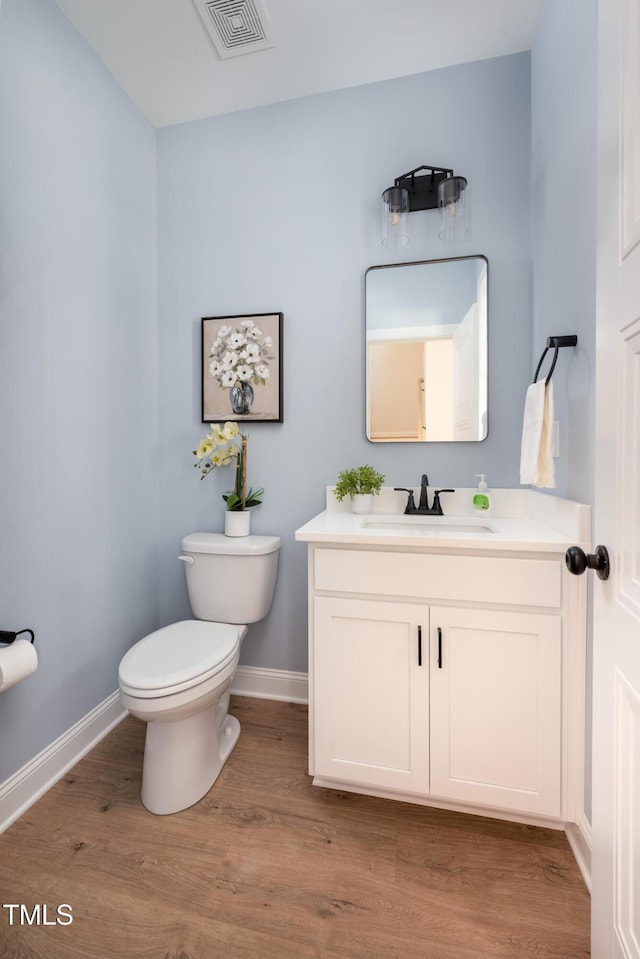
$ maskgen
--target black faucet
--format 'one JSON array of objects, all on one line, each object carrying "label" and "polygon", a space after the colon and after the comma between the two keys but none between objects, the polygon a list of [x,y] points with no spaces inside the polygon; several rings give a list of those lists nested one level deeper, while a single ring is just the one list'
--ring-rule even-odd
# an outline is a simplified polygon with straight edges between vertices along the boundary
[{"label": "black faucet", "polygon": [[440,494],[447,492],[456,492],[452,489],[443,489],[435,490],[432,506],[428,506],[428,478],[426,474],[422,474],[419,504],[416,508],[413,490],[405,488],[393,488],[397,491],[404,491],[408,493],[408,498],[404,513],[411,515],[435,515],[440,516],[444,515],[440,499]]},{"label": "black faucet", "polygon": [[428,511],[428,478],[427,474],[422,474],[421,481],[421,489],[420,494],[419,505],[418,509],[421,511]]}]

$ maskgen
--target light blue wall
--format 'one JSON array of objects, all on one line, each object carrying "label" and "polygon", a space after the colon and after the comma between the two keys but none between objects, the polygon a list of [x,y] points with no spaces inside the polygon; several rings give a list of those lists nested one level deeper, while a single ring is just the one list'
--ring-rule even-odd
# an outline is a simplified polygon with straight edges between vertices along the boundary
[{"label": "light blue wall", "polygon": [[[324,507],[324,486],[335,482],[339,469],[368,462],[385,473],[388,485],[416,484],[425,470],[435,485],[473,486],[475,473],[486,472],[491,486],[517,486],[523,397],[531,374],[530,126],[530,59],[523,53],[158,130],[160,450],[160,590],[162,623],[189,615],[181,565],[176,561],[181,535],[196,530],[221,530],[223,519],[221,493],[230,477],[213,474],[200,483],[191,452],[204,431],[200,423],[200,317],[270,311],[284,312],[284,424],[254,424],[250,430],[250,483],[266,487],[265,503],[254,515],[254,531],[277,533],[284,539],[274,608],[268,619],[252,628],[243,647],[242,661],[256,666],[306,670],[306,550],[292,539],[296,528]],[[364,270],[390,260],[379,243],[379,196],[395,177],[423,163],[451,167],[468,178],[473,231],[472,242],[445,248],[437,238],[414,239],[436,213],[413,213],[414,241],[396,261],[483,253],[489,260],[489,438],[481,444],[370,445],[364,437]]]},{"label": "light blue wall", "polygon": [[[593,456],[595,329],[596,163],[596,127],[597,11],[596,0],[555,0],[546,5],[532,54],[532,207],[533,301],[532,352],[536,365],[549,335],[578,333],[578,348],[561,351],[553,376],[555,409],[560,423],[560,457],[556,465],[556,494],[592,503],[594,465]],[[549,369],[549,353],[543,369]]]},{"label": "light blue wall", "polygon": [[156,226],[155,130],[140,115],[51,0],[3,0],[0,24],[0,386],[2,433],[0,480],[0,629],[35,628],[40,664],[37,675],[0,694],[0,783],[117,688],[117,665],[125,648],[158,623],[157,537],[158,462],[157,445]]},{"label": "light blue wall", "polygon": [[[595,435],[594,428],[596,189],[597,0],[555,0],[547,3],[532,54],[533,298],[533,352],[536,363],[549,334],[578,333],[577,350],[562,350],[553,376],[555,405],[560,425],[561,458],[557,461],[557,494],[593,504]],[[589,596],[587,667],[587,688],[585,806],[587,817],[591,818],[591,651],[592,647],[591,600]]]}]

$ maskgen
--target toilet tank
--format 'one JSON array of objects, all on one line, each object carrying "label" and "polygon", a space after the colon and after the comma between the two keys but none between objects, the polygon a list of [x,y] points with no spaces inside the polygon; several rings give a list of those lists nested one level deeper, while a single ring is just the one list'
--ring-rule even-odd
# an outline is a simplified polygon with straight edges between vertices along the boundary
[{"label": "toilet tank", "polygon": [[228,537],[220,533],[192,533],[182,539],[181,546],[190,603],[194,616],[199,620],[235,624],[249,624],[263,619],[269,611],[274,593],[281,540],[276,536],[252,535],[244,537]]}]

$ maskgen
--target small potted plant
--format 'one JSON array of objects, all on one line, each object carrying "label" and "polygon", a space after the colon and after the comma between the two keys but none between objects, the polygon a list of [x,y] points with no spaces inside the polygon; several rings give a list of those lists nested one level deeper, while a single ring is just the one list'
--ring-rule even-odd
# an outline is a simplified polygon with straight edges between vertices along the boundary
[{"label": "small potted plant", "polygon": [[261,504],[264,489],[247,489],[247,437],[239,432],[236,423],[227,422],[222,426],[217,423],[212,424],[210,433],[201,440],[197,449],[193,451],[198,461],[193,465],[201,470],[201,480],[216,467],[231,465],[235,461],[235,480],[233,489],[222,494],[226,505],[225,518],[225,534],[229,536],[244,536],[250,533],[250,509]]},{"label": "small potted plant", "polygon": [[355,513],[366,513],[371,512],[373,505],[373,496],[379,494],[385,479],[384,475],[378,472],[373,467],[365,465],[341,471],[334,492],[336,499],[340,502],[349,495],[351,501],[351,510]]}]

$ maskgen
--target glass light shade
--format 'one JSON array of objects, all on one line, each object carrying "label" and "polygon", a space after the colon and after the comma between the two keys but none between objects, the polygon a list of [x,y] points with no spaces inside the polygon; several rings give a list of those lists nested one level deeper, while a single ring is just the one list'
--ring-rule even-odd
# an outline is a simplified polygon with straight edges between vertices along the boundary
[{"label": "glass light shade", "polygon": [[464,239],[469,232],[466,197],[467,180],[460,176],[450,176],[441,181],[438,187],[438,206],[440,217],[440,227],[438,235],[442,240],[449,242]]},{"label": "glass light shade", "polygon": [[406,245],[409,241],[409,192],[403,188],[395,186],[383,191],[382,198],[381,239],[384,246],[390,249],[397,249]]}]

